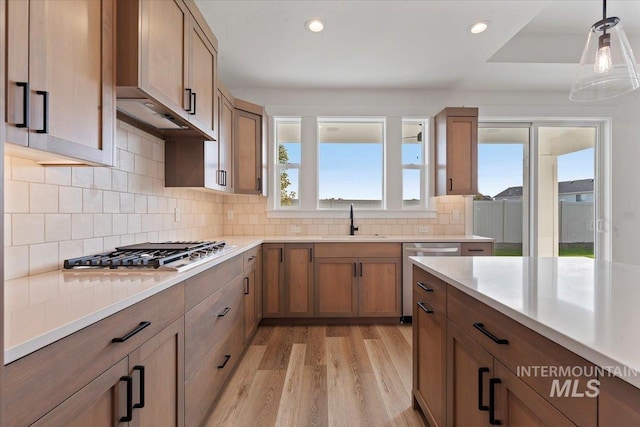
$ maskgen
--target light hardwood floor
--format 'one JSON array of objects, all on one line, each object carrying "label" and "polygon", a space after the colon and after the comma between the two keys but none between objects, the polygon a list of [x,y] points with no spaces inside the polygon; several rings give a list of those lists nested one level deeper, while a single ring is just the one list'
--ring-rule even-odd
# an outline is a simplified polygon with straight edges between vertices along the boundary
[{"label": "light hardwood floor", "polygon": [[419,416],[412,408],[412,333],[410,325],[385,325],[381,326],[261,326],[208,420],[206,427],[231,426],[237,427],[270,426],[293,426],[297,427],[318,426],[424,426]]}]

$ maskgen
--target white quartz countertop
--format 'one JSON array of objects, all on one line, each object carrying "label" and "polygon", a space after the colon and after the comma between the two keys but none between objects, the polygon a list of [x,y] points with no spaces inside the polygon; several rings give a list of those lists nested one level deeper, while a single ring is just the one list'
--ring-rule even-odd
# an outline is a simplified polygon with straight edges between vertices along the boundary
[{"label": "white quartz countertop", "polygon": [[598,366],[606,369],[640,389],[640,298],[640,266],[635,266],[577,257],[546,258],[508,257],[411,257],[411,261],[419,267],[438,277],[460,290],[568,349]]},{"label": "white quartz countertop", "polygon": [[4,285],[5,298],[4,327],[4,364],[7,364],[145,299],[262,243],[299,242],[464,242],[490,242],[494,239],[475,236],[438,236],[430,235],[408,236],[302,236],[292,235],[288,236],[219,236],[208,240],[225,240],[228,244],[239,246],[236,250],[224,256],[184,272],[158,271],[91,271],[57,271],[6,281]]}]

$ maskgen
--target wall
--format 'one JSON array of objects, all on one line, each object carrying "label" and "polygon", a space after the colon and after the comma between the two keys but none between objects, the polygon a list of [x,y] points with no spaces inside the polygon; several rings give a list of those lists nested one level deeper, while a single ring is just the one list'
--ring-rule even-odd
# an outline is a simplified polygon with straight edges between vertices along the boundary
[{"label": "wall", "polygon": [[588,103],[572,103],[568,99],[569,88],[555,92],[511,92],[400,90],[306,90],[230,88],[236,97],[264,105],[270,115],[346,115],[433,116],[445,106],[478,106],[481,120],[511,119],[528,120],[542,118],[611,118],[611,158],[604,161],[611,164],[611,181],[598,184],[600,190],[610,196],[609,206],[597,216],[603,221],[606,232],[610,234],[612,259],[619,262],[640,264],[640,196],[640,179],[637,165],[640,158],[640,123],[638,116],[640,109],[640,90],[611,100]]},{"label": "wall", "polygon": [[[225,196],[224,207],[225,222],[224,229],[226,235],[348,235],[350,223],[348,210],[344,210],[344,218],[300,218],[290,219],[268,218],[266,213],[267,199],[261,196]],[[384,219],[372,219],[358,218],[356,210],[354,224],[359,227],[358,234],[365,235],[375,234],[390,235],[416,235],[420,234],[439,235],[461,235],[465,233],[465,204],[463,196],[436,197],[436,204],[437,218],[424,219],[410,218]],[[454,219],[453,210],[458,210],[458,218]],[[294,226],[301,228],[297,233],[292,230]],[[228,216],[228,211],[233,211],[233,219]],[[426,231],[421,231],[421,227],[426,227]]]},{"label": "wall", "polygon": [[[4,234],[5,256],[5,280],[59,269],[64,259],[111,250],[117,246],[149,241],[192,240],[215,237],[223,233],[222,205],[223,196],[189,189],[164,188],[164,142],[122,122],[118,122],[117,135],[117,167],[43,167],[32,161],[5,155],[5,213]],[[175,222],[175,207],[181,212],[180,222]]]}]

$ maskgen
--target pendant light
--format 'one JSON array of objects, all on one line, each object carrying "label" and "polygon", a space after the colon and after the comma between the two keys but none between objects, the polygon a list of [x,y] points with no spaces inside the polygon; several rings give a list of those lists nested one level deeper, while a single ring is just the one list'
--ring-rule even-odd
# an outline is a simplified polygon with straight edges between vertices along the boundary
[{"label": "pendant light", "polygon": [[625,94],[640,87],[640,76],[633,53],[619,18],[606,16],[606,0],[603,0],[603,19],[592,25],[589,32],[587,42],[581,58],[578,72],[570,93],[569,98],[574,101],[593,101],[606,99]]}]

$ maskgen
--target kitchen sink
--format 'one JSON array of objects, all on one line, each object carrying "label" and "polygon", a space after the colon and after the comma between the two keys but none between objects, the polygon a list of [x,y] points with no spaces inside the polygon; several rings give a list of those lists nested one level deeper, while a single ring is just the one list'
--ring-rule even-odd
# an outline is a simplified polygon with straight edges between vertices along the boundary
[{"label": "kitchen sink", "polygon": [[337,235],[335,236],[321,236],[321,239],[345,240],[356,240],[379,239],[384,239],[389,237],[382,235],[357,235],[353,236],[349,235]]}]

